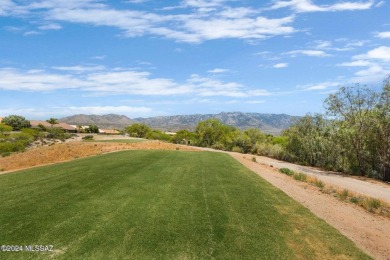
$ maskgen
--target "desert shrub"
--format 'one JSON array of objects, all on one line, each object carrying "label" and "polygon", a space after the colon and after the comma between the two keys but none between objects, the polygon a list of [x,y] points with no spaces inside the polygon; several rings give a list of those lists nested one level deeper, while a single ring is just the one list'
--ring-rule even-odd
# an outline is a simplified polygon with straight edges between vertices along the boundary
[{"label": "desert shrub", "polygon": [[0,142],[0,152],[4,158],[4,155],[10,155],[7,153],[22,151],[25,149],[25,144],[24,146],[23,142],[12,142],[9,141],[5,142]]},{"label": "desert shrub", "polygon": [[243,149],[241,147],[235,146],[234,146],[231,151],[234,152],[243,153]]},{"label": "desert shrub", "polygon": [[5,152],[1,153],[2,158],[3,157],[6,157],[11,155],[11,152]]},{"label": "desert shrub", "polygon": [[167,141],[168,143],[172,139],[170,135],[166,134],[165,133],[158,130],[154,130],[152,131],[148,131],[150,132],[146,133],[145,138],[155,140]]},{"label": "desert shrub", "polygon": [[256,157],[252,157],[252,162],[257,162]]},{"label": "desert shrub", "polygon": [[35,139],[34,136],[31,135],[26,133],[20,132],[22,133],[17,133],[13,134],[9,137],[9,141],[15,143],[19,143],[23,145],[23,146],[27,146],[32,143]]},{"label": "desert shrub", "polygon": [[375,210],[380,208],[382,204],[380,200],[379,199],[371,198],[367,198],[363,200],[360,203],[361,206],[371,212]]},{"label": "desert shrub", "polygon": [[294,175],[294,171],[291,170],[287,168],[283,168],[279,169],[279,171],[280,172],[289,176],[290,176]]},{"label": "desert shrub", "polygon": [[302,182],[306,182],[307,180],[307,175],[303,173],[295,173],[293,176],[295,180],[302,181]]},{"label": "desert shrub", "polygon": [[66,141],[64,140],[70,138],[70,134],[65,133],[62,129],[58,128],[53,128],[49,129],[46,137],[50,139],[58,139],[62,141]]},{"label": "desert shrub", "polygon": [[358,197],[351,197],[350,200],[351,203],[357,204],[362,200]]},{"label": "desert shrub", "polygon": [[224,144],[220,143],[215,143],[217,144],[214,144],[210,147],[217,150],[225,150],[225,148]]},{"label": "desert shrub", "polygon": [[321,180],[316,179],[314,182],[314,185],[321,189],[323,189],[325,185]]},{"label": "desert shrub", "polygon": [[284,159],[285,155],[285,153],[284,149],[280,144],[262,143],[258,143],[252,148],[251,152],[258,155],[270,157],[278,159]]},{"label": "desert shrub", "polygon": [[346,189],[345,189],[340,193],[338,195],[341,200],[345,200],[347,199],[349,195],[349,191]]},{"label": "desert shrub", "polygon": [[81,138],[84,139],[82,140],[89,141],[94,139],[94,136],[91,135],[87,135]]},{"label": "desert shrub", "polygon": [[21,133],[26,134],[32,136],[36,141],[36,139],[45,137],[45,135],[42,131],[35,129],[29,128],[25,128],[21,130]]}]

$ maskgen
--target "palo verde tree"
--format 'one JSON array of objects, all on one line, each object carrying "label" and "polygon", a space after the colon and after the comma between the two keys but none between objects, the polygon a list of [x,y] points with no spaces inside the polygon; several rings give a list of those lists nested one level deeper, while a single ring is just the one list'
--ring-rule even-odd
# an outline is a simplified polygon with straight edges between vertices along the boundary
[{"label": "palo verde tree", "polygon": [[27,120],[22,116],[15,115],[11,115],[3,118],[1,123],[11,126],[14,131],[18,131],[24,128],[28,128],[31,127],[30,123],[31,122]]},{"label": "palo verde tree", "polygon": [[208,119],[198,123],[195,131],[198,137],[198,142],[200,146],[210,147],[215,144],[218,143],[225,146],[229,143],[231,143],[232,133],[236,128],[222,124],[218,119]]},{"label": "palo verde tree", "polygon": [[150,127],[145,124],[139,123],[135,123],[125,128],[124,132],[128,133],[131,136],[135,137],[142,138],[146,137],[147,134],[152,131]]}]

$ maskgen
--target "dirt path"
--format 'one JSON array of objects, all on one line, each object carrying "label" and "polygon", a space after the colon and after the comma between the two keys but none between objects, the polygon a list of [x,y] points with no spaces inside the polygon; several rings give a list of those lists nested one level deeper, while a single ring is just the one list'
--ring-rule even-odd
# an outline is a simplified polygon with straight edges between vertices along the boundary
[{"label": "dirt path", "polygon": [[[278,173],[272,168],[260,163],[251,161],[252,156],[247,156],[237,153],[228,153],[234,158],[248,168],[253,171],[273,185],[281,190],[307,208],[316,215],[337,229],[346,236],[356,243],[356,245],[372,256],[376,259],[390,259],[390,220],[380,216],[371,214],[354,204],[343,202],[331,196],[324,194],[317,189],[305,183],[300,183],[285,175]],[[264,158],[257,157],[257,160],[264,162]]]},{"label": "dirt path", "polygon": [[272,165],[277,168],[288,168],[297,172],[301,172],[314,177],[321,180],[326,183],[339,188],[344,189],[367,196],[379,199],[388,203],[390,203],[390,184],[385,183],[373,180],[363,180],[344,175],[337,173],[326,171],[311,167],[302,166],[286,162],[281,161],[266,157],[261,156],[257,156],[257,163],[264,164],[269,166]]}]

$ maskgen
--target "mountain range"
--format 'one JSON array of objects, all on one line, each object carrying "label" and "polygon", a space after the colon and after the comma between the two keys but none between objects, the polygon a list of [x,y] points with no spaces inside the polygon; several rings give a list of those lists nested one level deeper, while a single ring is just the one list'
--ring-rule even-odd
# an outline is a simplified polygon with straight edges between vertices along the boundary
[{"label": "mountain range", "polygon": [[62,122],[74,125],[89,125],[94,124],[101,128],[107,128],[122,129],[134,123],[143,123],[151,127],[151,128],[166,131],[177,131],[183,129],[191,131],[195,130],[197,124],[201,121],[212,118],[218,119],[223,123],[244,130],[250,128],[257,128],[266,133],[277,135],[281,133],[281,131],[289,127],[295,119],[299,118],[299,117],[282,114],[245,113],[239,112],[222,112],[218,114],[201,114],[187,115],[161,116],[146,118],[135,118],[131,119],[126,116],[114,114],[102,115],[85,115],[83,114],[75,115],[59,119],[60,122]]}]

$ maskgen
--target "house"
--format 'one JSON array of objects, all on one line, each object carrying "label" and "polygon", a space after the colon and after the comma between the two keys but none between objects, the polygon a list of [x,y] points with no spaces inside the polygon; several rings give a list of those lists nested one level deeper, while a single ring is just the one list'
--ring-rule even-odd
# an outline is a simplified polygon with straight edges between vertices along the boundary
[{"label": "house", "polygon": [[39,128],[39,125],[41,125],[48,129],[53,128],[59,128],[65,131],[66,132],[72,133],[76,133],[77,131],[77,129],[69,124],[63,123],[62,122],[57,124],[52,125],[45,121],[35,120],[30,120],[31,128]]},{"label": "house", "polygon": [[113,135],[117,135],[121,134],[121,132],[115,129],[99,129],[99,134],[104,134]]},{"label": "house", "polygon": [[0,124],[2,122],[3,118],[4,117],[0,117]]}]

